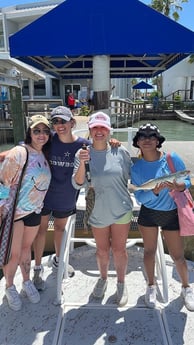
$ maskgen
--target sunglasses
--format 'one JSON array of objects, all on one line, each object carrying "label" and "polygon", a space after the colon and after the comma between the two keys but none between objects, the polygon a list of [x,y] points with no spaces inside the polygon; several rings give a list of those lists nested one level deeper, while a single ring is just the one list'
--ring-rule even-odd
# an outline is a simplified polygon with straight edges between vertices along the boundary
[{"label": "sunglasses", "polygon": [[140,135],[138,138],[139,141],[142,141],[148,139],[152,141],[156,140],[157,139],[155,135],[151,134],[149,135]]},{"label": "sunglasses", "polygon": [[50,130],[49,129],[45,129],[41,130],[39,129],[36,129],[32,130],[32,131],[34,135],[44,134],[48,136],[50,135]]},{"label": "sunglasses", "polygon": [[70,122],[63,119],[59,118],[61,119],[55,118],[53,120],[52,118],[52,123],[53,125],[62,124],[67,124],[65,123]]}]

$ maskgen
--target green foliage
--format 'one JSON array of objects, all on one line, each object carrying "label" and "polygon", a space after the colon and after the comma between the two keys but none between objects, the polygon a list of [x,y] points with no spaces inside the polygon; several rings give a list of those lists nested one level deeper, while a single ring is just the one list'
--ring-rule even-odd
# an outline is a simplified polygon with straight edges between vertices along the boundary
[{"label": "green foliage", "polygon": [[88,116],[90,113],[90,109],[87,105],[83,105],[81,108],[80,113],[78,113],[82,116]]},{"label": "green foliage", "polygon": [[153,99],[155,96],[160,97],[159,93],[157,92],[159,91],[154,91],[150,94],[150,98],[149,96],[150,100],[154,100]]},{"label": "green foliage", "polygon": [[174,101],[180,102],[181,100],[181,96],[179,94],[175,94],[174,97]]},{"label": "green foliage", "polygon": [[158,11],[159,12],[169,17],[171,17],[176,21],[178,21],[180,17],[178,11],[182,11],[182,9],[181,4],[184,3],[188,2],[188,0],[151,0],[151,7]]},{"label": "green foliage", "polygon": [[189,61],[187,62],[191,63],[194,63],[194,54],[192,54],[191,56],[190,54]]}]

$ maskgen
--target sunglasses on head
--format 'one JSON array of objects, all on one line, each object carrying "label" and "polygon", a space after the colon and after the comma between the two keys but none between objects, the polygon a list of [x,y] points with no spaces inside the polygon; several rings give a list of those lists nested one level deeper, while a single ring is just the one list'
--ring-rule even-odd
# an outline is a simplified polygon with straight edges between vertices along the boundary
[{"label": "sunglasses on head", "polygon": [[67,124],[65,123],[70,122],[65,120],[66,119],[58,118],[54,118],[53,120],[52,118],[52,123],[53,125],[62,124]]},{"label": "sunglasses on head", "polygon": [[32,131],[34,135],[44,134],[48,136],[49,134],[50,136],[50,130],[48,129],[41,129],[43,130],[37,129],[33,129]]},{"label": "sunglasses on head", "polygon": [[138,140],[142,141],[147,139],[152,140],[158,139],[156,137],[156,135],[152,134],[146,134],[148,135],[144,134],[141,134],[138,138]]}]

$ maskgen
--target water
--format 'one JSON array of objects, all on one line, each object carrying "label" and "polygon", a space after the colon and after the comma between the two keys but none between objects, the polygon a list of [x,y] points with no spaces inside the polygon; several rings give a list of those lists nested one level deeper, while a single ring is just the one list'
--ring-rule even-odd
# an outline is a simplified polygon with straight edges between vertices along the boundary
[{"label": "water", "polygon": [[[136,122],[133,127],[138,128],[139,128],[139,126],[148,122],[152,123],[158,126],[161,133],[166,139],[166,141],[194,141],[194,127],[192,124],[177,120],[149,120],[151,121],[141,120],[143,121]],[[127,141],[127,133],[119,133],[118,136],[115,132],[114,138],[115,137],[121,141]]]},{"label": "water", "polygon": [[[176,120],[150,120],[152,121],[146,120],[141,120],[143,121],[136,122],[133,127],[137,128],[141,125],[147,122],[150,122],[158,126],[162,135],[166,138],[166,141],[194,141],[194,126],[191,124],[182,121]],[[127,142],[127,132],[123,133],[118,133],[118,135],[115,131],[114,136],[119,140],[125,142]],[[0,152],[9,149],[15,145],[10,143],[11,144],[1,144],[0,147]],[[84,128],[86,128],[86,124],[85,123]],[[80,133],[81,136],[84,133]]]},{"label": "water", "polygon": [[[150,122],[158,126],[161,133],[166,139],[166,141],[194,141],[194,127],[191,123],[187,123],[182,121],[176,120],[154,120]],[[138,127],[140,127],[138,126],[147,122],[144,120],[137,123],[133,126]]]}]

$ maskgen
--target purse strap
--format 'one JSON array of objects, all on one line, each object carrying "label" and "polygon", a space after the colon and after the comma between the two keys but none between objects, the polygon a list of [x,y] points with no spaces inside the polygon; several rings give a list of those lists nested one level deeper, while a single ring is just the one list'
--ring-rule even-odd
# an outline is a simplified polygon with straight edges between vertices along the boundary
[{"label": "purse strap", "polygon": [[12,209],[11,212],[11,214],[12,224],[13,222],[15,211],[16,206],[19,194],[19,193],[21,186],[22,181],[25,171],[28,161],[28,157],[29,155],[27,147],[25,145],[21,145],[26,151],[26,160],[24,164],[21,172],[20,175],[15,196]]},{"label": "purse strap", "polygon": [[21,186],[22,181],[25,171],[28,161],[28,155],[29,155],[27,147],[25,145],[21,145],[24,149],[25,147],[26,153],[26,159],[25,164],[24,164],[20,175],[18,184],[16,193],[15,197],[14,208],[15,211],[15,208],[17,201],[19,193]]},{"label": "purse strap", "polygon": [[[172,158],[169,152],[168,154],[167,152],[166,156],[167,162],[172,173],[176,172]],[[184,193],[191,207],[193,207],[193,199],[191,194],[187,188],[186,190],[185,188]]]},{"label": "purse strap", "polygon": [[170,153],[167,153],[166,156],[167,162],[170,169],[172,173],[176,172],[176,169],[175,169],[173,161],[171,156]]}]

